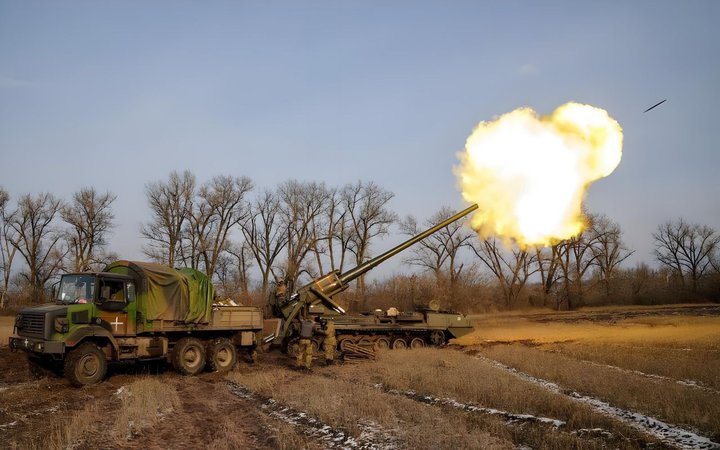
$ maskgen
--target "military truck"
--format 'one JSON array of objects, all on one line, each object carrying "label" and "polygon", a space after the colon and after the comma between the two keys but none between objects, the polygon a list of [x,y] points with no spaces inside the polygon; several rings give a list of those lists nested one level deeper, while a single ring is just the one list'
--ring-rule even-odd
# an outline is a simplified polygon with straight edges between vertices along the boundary
[{"label": "military truck", "polygon": [[377,348],[390,348],[397,349],[430,345],[444,345],[449,339],[465,335],[473,330],[470,320],[461,314],[453,311],[441,311],[436,303],[412,312],[402,312],[390,310],[364,314],[350,315],[333,300],[334,296],[346,290],[351,282],[388,259],[450,224],[462,218],[476,209],[479,205],[473,205],[376,257],[344,273],[333,271],[300,288],[290,296],[272,295],[269,300],[273,315],[277,318],[275,331],[264,339],[291,353],[298,336],[300,316],[333,318],[335,325],[338,345],[341,350],[348,342],[372,345]]},{"label": "military truck", "polygon": [[61,369],[73,385],[80,386],[99,382],[106,376],[108,362],[168,361],[179,373],[193,376],[207,367],[219,371],[229,370],[237,362],[239,348],[253,355],[263,326],[262,311],[252,306],[213,306],[214,288],[206,274],[190,268],[176,269],[157,264],[122,260],[110,264],[101,272],[64,274],[53,294],[54,302],[21,310],[16,317],[13,334],[9,339],[10,349],[26,351],[32,369]]}]

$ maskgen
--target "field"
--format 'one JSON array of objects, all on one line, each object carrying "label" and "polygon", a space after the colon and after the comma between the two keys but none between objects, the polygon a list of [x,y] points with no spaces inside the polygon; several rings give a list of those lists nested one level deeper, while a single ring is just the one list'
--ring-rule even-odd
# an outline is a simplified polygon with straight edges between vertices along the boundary
[{"label": "field", "polygon": [[720,307],[716,305],[679,305],[668,307],[603,308],[563,313],[511,313],[475,317],[476,331],[446,348],[380,352],[377,361],[316,367],[310,373],[295,371],[289,358],[276,352],[261,354],[258,364],[241,363],[229,374],[208,373],[194,378],[182,377],[160,366],[120,367],[99,385],[74,390],[60,377],[31,378],[24,355],[10,353],[4,341],[0,353],[0,441],[2,448],[275,448],[279,449],[502,448],[719,448],[720,436]]}]

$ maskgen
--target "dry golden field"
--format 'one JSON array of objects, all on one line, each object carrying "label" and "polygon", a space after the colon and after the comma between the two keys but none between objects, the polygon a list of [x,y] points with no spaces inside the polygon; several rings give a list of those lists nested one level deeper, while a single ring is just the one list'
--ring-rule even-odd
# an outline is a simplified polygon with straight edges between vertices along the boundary
[{"label": "dry golden field", "polygon": [[661,308],[604,308],[565,313],[536,312],[475,316],[476,331],[447,347],[382,352],[376,361],[315,367],[310,373],[293,370],[291,360],[277,352],[264,353],[257,364],[240,363],[233,372],[186,378],[156,365],[116,369],[104,383],[80,389],[71,388],[63,378],[29,379],[23,356],[0,348],[0,448],[202,448],[351,449],[622,448],[718,448],[720,426],[720,306],[680,305]]}]

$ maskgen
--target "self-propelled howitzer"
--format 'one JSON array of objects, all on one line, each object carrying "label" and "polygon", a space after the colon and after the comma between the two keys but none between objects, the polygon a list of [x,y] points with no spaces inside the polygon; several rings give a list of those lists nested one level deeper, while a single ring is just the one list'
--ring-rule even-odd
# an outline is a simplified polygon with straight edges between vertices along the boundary
[{"label": "self-propelled howitzer", "polygon": [[[270,302],[274,315],[282,320],[276,334],[271,335],[272,343],[287,346],[297,328],[298,317],[303,310],[312,315],[322,315],[334,317],[339,339],[341,343],[345,340],[379,339],[380,346],[393,346],[401,336],[405,336],[405,344],[420,343],[413,336],[430,343],[443,343],[447,337],[459,337],[452,332],[447,336],[446,328],[454,324],[456,329],[472,330],[469,321],[458,313],[434,312],[435,316],[429,318],[426,313],[422,318],[405,314],[407,320],[403,320],[403,315],[383,318],[376,316],[348,316],[343,308],[333,300],[334,296],[346,290],[351,282],[374,268],[388,259],[443,228],[457,221],[478,208],[478,205],[473,205],[374,258],[358,266],[343,273],[336,270],[320,277],[299,289],[288,298],[281,296],[270,296]],[[426,333],[416,333],[422,328]],[[444,335],[441,342],[438,333]],[[434,313],[428,309],[429,315]],[[433,332],[435,337],[430,339]]]}]

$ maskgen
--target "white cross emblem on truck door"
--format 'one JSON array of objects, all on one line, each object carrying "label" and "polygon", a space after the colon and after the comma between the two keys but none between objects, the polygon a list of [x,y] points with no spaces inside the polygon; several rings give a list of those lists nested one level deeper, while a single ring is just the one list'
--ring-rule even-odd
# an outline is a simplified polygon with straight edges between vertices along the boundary
[{"label": "white cross emblem on truck door", "polygon": [[118,330],[118,326],[124,324],[124,322],[120,322],[119,320],[119,316],[116,316],[114,322],[111,322],[111,325],[114,325],[116,333]]}]

